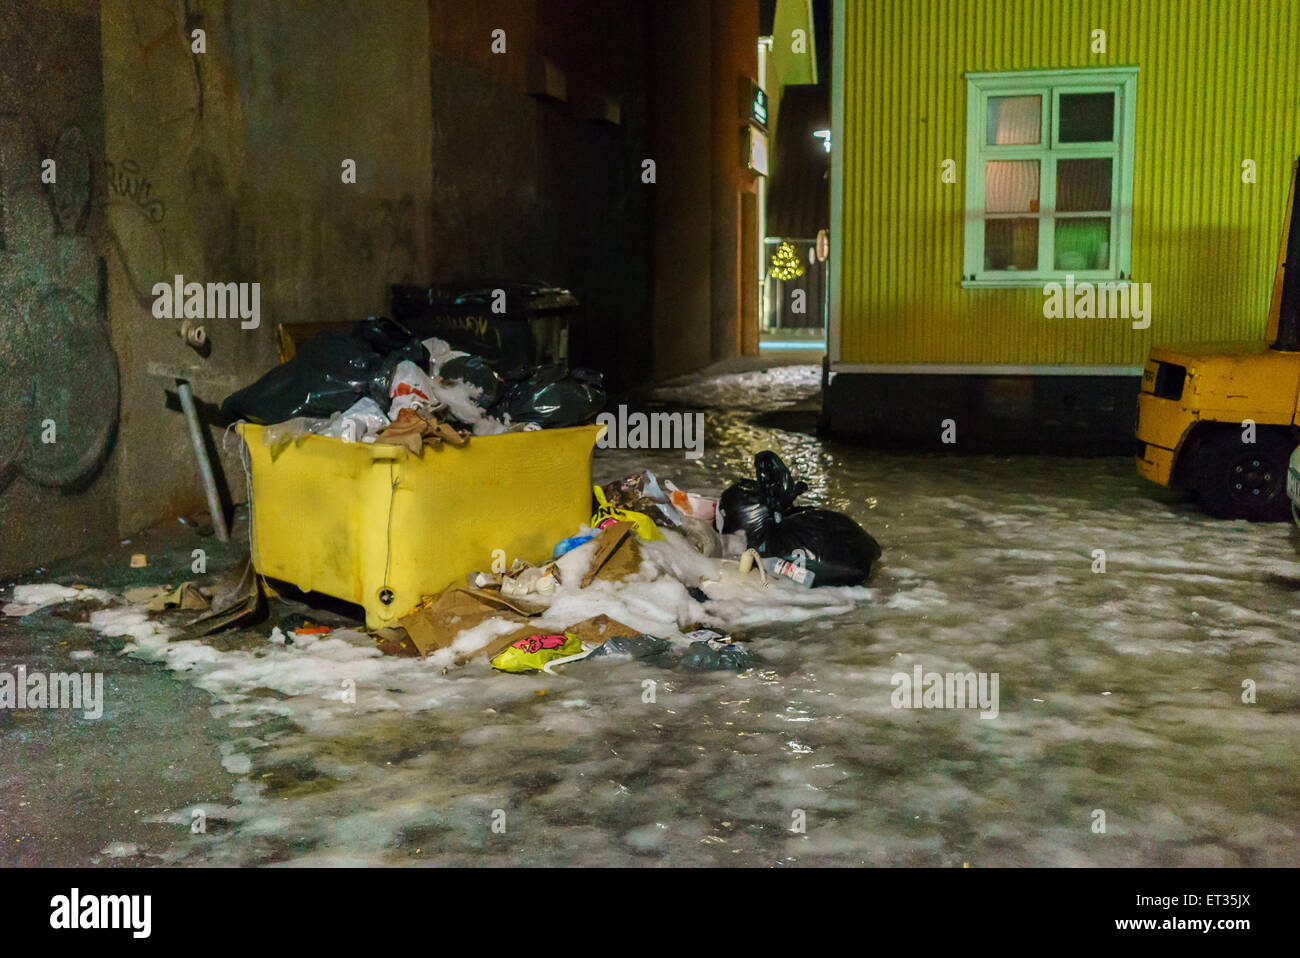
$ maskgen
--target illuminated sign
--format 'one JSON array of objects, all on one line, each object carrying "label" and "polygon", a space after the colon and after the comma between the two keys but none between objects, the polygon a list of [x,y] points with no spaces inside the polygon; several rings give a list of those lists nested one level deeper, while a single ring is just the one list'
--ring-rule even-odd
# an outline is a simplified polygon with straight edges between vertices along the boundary
[{"label": "illuminated sign", "polygon": [[739,86],[738,114],[741,119],[758,126],[766,132],[769,118],[768,96],[765,90],[748,76],[741,76]]},{"label": "illuminated sign", "polygon": [[761,131],[753,125],[747,125],[741,129],[742,143],[742,163],[746,168],[764,176],[768,175],[768,143],[766,134]]}]

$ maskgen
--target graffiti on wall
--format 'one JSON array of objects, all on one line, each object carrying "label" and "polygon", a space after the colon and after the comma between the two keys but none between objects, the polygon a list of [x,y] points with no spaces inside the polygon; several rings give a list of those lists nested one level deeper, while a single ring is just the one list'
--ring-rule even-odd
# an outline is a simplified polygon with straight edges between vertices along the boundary
[{"label": "graffiti on wall", "polygon": [[[119,403],[119,373],[106,322],[103,263],[87,230],[92,208],[94,173],[91,155],[81,131],[72,125],[62,130],[52,145],[42,149],[30,117],[0,116],[0,310],[0,356],[5,374],[0,378],[0,488],[18,474],[43,485],[72,489],[89,480],[107,457],[115,433]],[[42,161],[54,158],[54,180],[42,181]]]}]

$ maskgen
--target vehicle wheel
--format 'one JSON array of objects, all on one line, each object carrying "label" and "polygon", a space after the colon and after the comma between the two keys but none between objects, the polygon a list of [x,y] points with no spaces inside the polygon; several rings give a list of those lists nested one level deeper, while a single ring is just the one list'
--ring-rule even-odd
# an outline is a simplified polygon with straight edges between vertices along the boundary
[{"label": "vehicle wheel", "polygon": [[1283,521],[1290,517],[1290,503],[1286,493],[1286,477],[1290,457],[1297,443],[1279,430],[1259,429],[1255,443],[1243,443],[1239,429],[1229,428],[1207,437],[1200,446],[1194,471],[1196,497],[1207,513],[1219,518],[1246,519],[1250,521]]}]

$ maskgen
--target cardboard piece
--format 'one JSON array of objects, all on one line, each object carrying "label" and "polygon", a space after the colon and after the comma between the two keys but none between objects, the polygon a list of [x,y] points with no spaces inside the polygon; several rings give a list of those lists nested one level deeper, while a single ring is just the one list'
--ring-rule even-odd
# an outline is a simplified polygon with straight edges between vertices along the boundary
[{"label": "cardboard piece", "polygon": [[265,605],[260,578],[253,569],[250,556],[242,566],[242,570],[237,576],[233,570],[213,590],[213,597],[210,610],[194,619],[181,634],[186,639],[200,638],[228,628],[249,624],[262,616],[265,610]]},{"label": "cardboard piece", "polygon": [[424,419],[413,410],[407,408],[399,411],[397,419],[378,433],[375,442],[383,444],[403,445],[414,454],[420,454],[424,445],[438,446],[444,441],[455,446],[464,446],[468,440],[468,434],[456,431],[451,425],[435,419]]},{"label": "cardboard piece", "polygon": [[151,602],[161,596],[165,595],[171,590],[166,586],[158,585],[131,588],[124,591],[123,596],[128,603]]},{"label": "cardboard piece", "polygon": [[[376,639],[389,654],[412,654],[405,649],[408,644],[422,657],[441,649],[450,647],[459,633],[492,619],[518,624],[518,628],[495,638],[485,646],[465,657],[495,657],[515,642],[541,632],[553,633],[561,630],[541,629],[529,621],[546,610],[542,607],[504,596],[494,591],[453,587],[433,596],[409,615],[400,620],[397,627],[376,632]],[[641,632],[602,614],[581,621],[561,631],[574,635],[585,645],[601,644],[611,637],[637,635]]]},{"label": "cardboard piece", "polygon": [[[522,630],[528,619],[543,612],[543,608],[504,597],[498,592],[457,588],[449,588],[434,596],[398,622],[422,656],[427,656],[439,649],[449,647],[459,633],[492,618],[520,623]],[[512,634],[502,637],[499,651],[520,636]]]},{"label": "cardboard piece", "polygon": [[642,634],[640,631],[617,621],[606,615],[603,614],[583,620],[563,630],[566,633],[574,635],[585,645],[598,645],[613,637],[633,636]]},{"label": "cardboard piece", "polygon": [[619,581],[638,571],[642,562],[635,526],[629,522],[618,522],[604,527],[595,540],[596,550],[589,567],[581,582],[581,587],[586,588],[596,578]]},{"label": "cardboard piece", "polygon": [[398,626],[391,626],[378,628],[372,633],[371,638],[382,653],[386,655],[419,656],[418,652],[405,629]]},{"label": "cardboard piece", "polygon": [[210,603],[208,599],[194,582],[186,582],[174,589],[155,596],[149,603],[148,612],[159,612],[176,608],[193,611],[210,609]]}]

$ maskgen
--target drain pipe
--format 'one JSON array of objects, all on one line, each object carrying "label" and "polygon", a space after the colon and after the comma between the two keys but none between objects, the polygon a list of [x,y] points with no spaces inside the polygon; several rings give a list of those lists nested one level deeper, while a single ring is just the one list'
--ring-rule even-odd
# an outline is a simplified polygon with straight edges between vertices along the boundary
[{"label": "drain pipe", "polygon": [[224,543],[229,541],[229,534],[219,496],[215,478],[203,439],[203,435],[197,414],[190,383],[186,380],[177,378],[176,382],[179,399],[187,423],[191,441],[198,464],[212,522],[217,538]]}]

